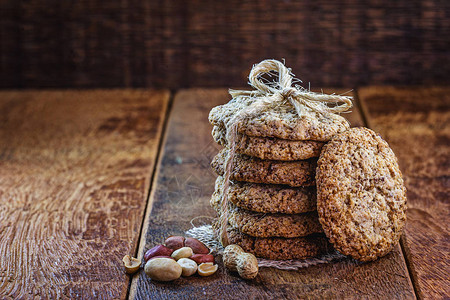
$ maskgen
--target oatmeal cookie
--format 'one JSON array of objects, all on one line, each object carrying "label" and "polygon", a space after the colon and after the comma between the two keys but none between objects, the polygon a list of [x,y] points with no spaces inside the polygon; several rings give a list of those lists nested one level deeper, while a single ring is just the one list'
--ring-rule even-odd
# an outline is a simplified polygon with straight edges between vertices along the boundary
[{"label": "oatmeal cookie", "polygon": [[[228,200],[232,203],[241,208],[252,211],[266,213],[276,213],[295,214],[313,211],[317,210],[316,203],[316,191],[315,186],[291,188],[287,186],[251,183],[234,181],[230,181],[228,191]],[[221,176],[217,176],[214,195],[217,197],[222,197],[224,178]]]},{"label": "oatmeal cookie", "polygon": [[[306,112],[304,116],[299,117],[295,109],[291,104],[285,105],[273,105],[267,109],[261,110],[238,122],[237,127],[238,132],[249,136],[264,137],[272,137],[290,140],[303,140],[326,141],[330,140],[336,133],[343,132],[349,128],[349,124],[346,119],[338,115],[330,113],[323,114],[312,112]],[[210,123],[216,126],[226,128],[234,116],[253,103],[256,99],[248,98],[234,98],[226,104],[215,107],[210,111],[209,118]]]},{"label": "oatmeal cookie", "polygon": [[[303,160],[314,157],[318,157],[323,146],[324,142],[308,140],[299,141],[282,139],[269,137],[255,137],[242,134],[237,135],[236,152],[250,156],[257,157],[261,159],[286,161]],[[214,126],[212,133],[214,140],[219,144],[226,147],[228,143],[226,139],[226,129],[218,126]]]},{"label": "oatmeal cookie", "polygon": [[353,128],[345,132],[338,134],[324,147],[318,162],[316,178],[317,182],[317,206],[320,221],[326,234],[337,250],[360,261],[371,261],[388,253],[398,241],[406,220],[406,192],[395,154],[384,140],[373,131],[366,128]]},{"label": "oatmeal cookie", "polygon": [[[274,214],[264,213],[259,213],[246,210],[237,207],[233,204],[229,202],[228,221],[231,226],[248,235],[256,237],[282,237],[289,238],[306,236],[315,233],[323,232],[323,231],[318,219],[317,212],[313,212],[298,214],[282,214],[278,213]],[[212,207],[217,211],[219,216],[221,213],[221,199],[214,193],[210,202]]]},{"label": "oatmeal cookie", "polygon": [[230,226],[227,230],[229,242],[241,246],[244,251],[252,253],[258,257],[274,260],[305,259],[319,256],[327,253],[333,249],[326,238],[324,234],[315,234],[304,237],[290,238],[255,238],[240,232],[236,229]]},{"label": "oatmeal cookie", "polygon": [[[293,187],[304,186],[311,186],[315,184],[315,171],[317,159],[312,158],[308,160],[292,161],[287,162],[283,161],[263,160],[245,155],[241,154],[235,154],[233,161],[230,177],[233,180],[257,183],[280,184],[288,185]],[[223,149],[214,158],[211,164],[212,168],[220,175],[224,175],[224,166],[229,149]]]}]

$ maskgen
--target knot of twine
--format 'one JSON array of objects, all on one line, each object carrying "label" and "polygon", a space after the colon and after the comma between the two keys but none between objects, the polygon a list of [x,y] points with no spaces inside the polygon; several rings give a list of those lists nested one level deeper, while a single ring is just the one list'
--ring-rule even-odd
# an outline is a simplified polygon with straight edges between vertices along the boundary
[{"label": "knot of twine", "polygon": [[[236,150],[237,134],[237,124],[244,119],[250,117],[256,113],[266,109],[276,103],[282,105],[287,102],[291,104],[295,109],[299,117],[301,117],[309,112],[317,113],[323,115],[344,112],[352,107],[352,97],[339,95],[332,95],[315,93],[305,89],[297,85],[292,86],[293,76],[290,68],[288,68],[280,61],[269,59],[261,62],[253,67],[249,75],[249,84],[256,89],[252,91],[242,90],[229,90],[230,95],[237,100],[245,98],[250,98],[253,100],[251,104],[234,115],[227,124],[227,136],[228,144],[230,148],[225,161],[224,172],[224,183],[222,189],[222,194],[221,213],[219,219],[219,236],[224,247],[229,244],[227,232],[228,214],[228,194],[229,182],[232,169],[233,159]],[[264,83],[262,75],[266,74],[272,76],[272,72],[277,72],[278,77],[278,81]],[[331,102],[335,106],[328,106]]]},{"label": "knot of twine", "polygon": [[[321,114],[332,113],[338,113],[346,111],[352,107],[352,97],[339,95],[332,95],[315,93],[298,86],[292,86],[293,76],[290,68],[287,68],[282,62],[275,60],[264,60],[252,68],[249,77],[249,84],[256,89],[254,91],[238,90],[230,90],[230,93],[233,98],[246,97],[252,97],[256,99],[265,97],[265,102],[274,102],[286,99],[291,103],[300,117],[305,114],[307,110]],[[278,72],[278,81],[266,83],[262,80],[262,75],[267,74],[271,75],[271,72]],[[335,106],[327,106],[331,103],[335,104]]]}]

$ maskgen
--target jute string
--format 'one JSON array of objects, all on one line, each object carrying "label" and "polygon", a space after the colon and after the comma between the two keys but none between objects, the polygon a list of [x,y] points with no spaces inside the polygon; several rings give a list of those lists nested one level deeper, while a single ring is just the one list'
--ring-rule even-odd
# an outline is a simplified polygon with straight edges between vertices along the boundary
[{"label": "jute string", "polygon": [[[227,140],[230,148],[225,161],[223,193],[219,223],[218,235],[224,247],[229,244],[227,232],[228,214],[228,193],[230,177],[233,167],[233,160],[236,150],[238,124],[242,123],[245,119],[249,119],[256,114],[270,109],[277,105],[282,106],[293,107],[300,118],[308,114],[319,114],[325,117],[329,114],[345,112],[352,107],[351,97],[339,95],[330,95],[315,93],[305,89],[297,85],[292,86],[294,78],[289,68],[279,61],[275,60],[265,60],[253,66],[249,76],[249,83],[255,90],[250,91],[242,90],[230,90],[229,92],[238,104],[250,98],[251,104],[237,112],[226,125],[227,131]],[[275,71],[278,76],[278,80],[271,82],[263,80],[263,75],[272,76]]]}]

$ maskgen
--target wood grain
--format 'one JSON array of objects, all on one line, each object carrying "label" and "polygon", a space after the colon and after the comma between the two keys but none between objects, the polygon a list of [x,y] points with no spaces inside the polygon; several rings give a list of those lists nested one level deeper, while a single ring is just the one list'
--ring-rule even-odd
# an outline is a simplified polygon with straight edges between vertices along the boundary
[{"label": "wood grain", "polygon": [[[215,257],[220,269],[215,275],[205,278],[197,276],[179,279],[171,283],[160,283],[152,281],[142,271],[133,279],[130,296],[133,299],[171,299],[175,298],[190,299],[217,299],[223,297],[230,299],[285,299],[308,298],[338,298],[371,299],[378,298],[401,299],[414,299],[414,293],[400,248],[396,247],[389,255],[374,262],[364,264],[348,259],[324,265],[318,265],[296,271],[284,271],[271,268],[262,268],[257,278],[253,281],[244,281],[234,274],[230,274],[224,268],[219,257]],[[150,197],[151,210],[144,223],[144,228],[139,250],[141,255],[148,249],[162,242],[168,235],[183,235],[185,231],[191,227],[191,222],[195,225],[207,224],[215,214],[208,202],[214,188],[215,175],[211,170],[209,163],[220,147],[213,142],[211,135],[212,126],[207,121],[209,110],[214,106],[225,103],[229,98],[225,90],[192,89],[179,92],[175,98],[166,133],[165,141]],[[354,123],[363,124],[357,109],[351,116]]]},{"label": "wood grain", "polygon": [[317,86],[356,86],[364,84],[394,83],[398,84],[449,83],[450,63],[450,2],[439,0],[399,0],[395,1],[361,0],[332,1],[328,0],[304,1],[253,0],[203,1],[124,0],[116,1],[2,0],[0,6],[0,87],[29,87],[140,87],[145,86],[173,88],[196,87],[238,86],[245,81],[251,66],[266,58],[285,59],[287,63],[300,78]]},{"label": "wood grain", "polygon": [[407,259],[419,296],[428,299],[448,298],[450,294],[450,282],[449,278],[450,270],[450,229],[448,224],[450,217],[449,186],[450,174],[450,88],[442,87],[423,87],[419,88],[407,87],[378,87],[361,88],[358,93],[361,100],[367,108],[370,125],[386,139],[398,157],[400,167],[404,175],[408,199],[407,222],[403,244]]},{"label": "wood grain", "polygon": [[51,299],[63,298],[72,299],[112,299],[125,298],[130,278],[123,272],[121,259],[126,254],[135,254],[144,212],[148,190],[169,97],[169,92],[142,90],[95,90],[91,91],[14,91],[0,92],[0,299],[28,299],[32,298]]}]

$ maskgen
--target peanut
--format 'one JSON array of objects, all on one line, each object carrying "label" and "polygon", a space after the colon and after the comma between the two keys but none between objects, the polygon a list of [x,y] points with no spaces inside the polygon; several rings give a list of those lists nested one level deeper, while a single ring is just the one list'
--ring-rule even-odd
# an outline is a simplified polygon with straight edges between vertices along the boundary
[{"label": "peanut", "polygon": [[182,258],[188,258],[192,256],[193,254],[193,252],[191,248],[189,247],[183,247],[174,251],[171,256],[177,261]]},{"label": "peanut", "polygon": [[160,255],[162,256],[155,256],[150,258],[149,260],[157,258],[168,258],[174,260],[176,260],[170,256],[166,256]]},{"label": "peanut", "polygon": [[258,263],[256,258],[253,254],[245,253],[241,247],[237,245],[230,245],[225,248],[223,256],[223,262],[225,267],[231,271],[237,271],[242,278],[247,279],[252,279],[256,277],[258,273]]},{"label": "peanut", "polygon": [[203,243],[198,240],[194,238],[186,238],[184,244],[187,248],[188,247],[192,248],[194,254],[207,254],[210,252],[209,248],[204,245]]},{"label": "peanut", "polygon": [[194,261],[198,264],[209,262],[214,262],[214,256],[210,254],[195,254],[191,256],[190,259]]},{"label": "peanut", "polygon": [[256,258],[253,254],[249,253],[244,253],[238,256],[237,265],[237,271],[241,278],[248,279],[252,279],[256,277],[258,273],[258,263]]},{"label": "peanut", "polygon": [[182,258],[177,261],[177,262],[182,268],[182,276],[189,276],[194,275],[198,268],[196,262],[188,258]]},{"label": "peanut", "polygon": [[163,245],[158,245],[152,248],[145,252],[144,259],[146,262],[151,258],[157,256],[170,256],[173,252],[174,250],[167,247]]},{"label": "peanut", "polygon": [[185,243],[185,238],[181,236],[169,236],[165,241],[166,248],[167,247],[171,249],[176,250],[185,246],[184,241]]},{"label": "peanut", "polygon": [[137,259],[129,255],[125,255],[122,260],[127,274],[132,274],[136,273],[139,269],[141,265],[141,262]]},{"label": "peanut", "polygon": [[182,272],[182,268],[177,262],[172,259],[166,258],[155,258],[149,260],[145,265],[144,270],[147,275],[152,279],[158,281],[172,281],[177,279],[181,276]]},{"label": "peanut", "polygon": [[223,262],[226,268],[230,270],[231,271],[237,271],[237,258],[240,254],[245,253],[241,247],[237,245],[229,245],[224,249],[223,258]]},{"label": "peanut", "polygon": [[207,263],[203,263],[198,266],[198,272],[200,276],[209,276],[213,274],[217,271],[218,267],[218,265],[214,265],[213,263],[209,262]]}]

